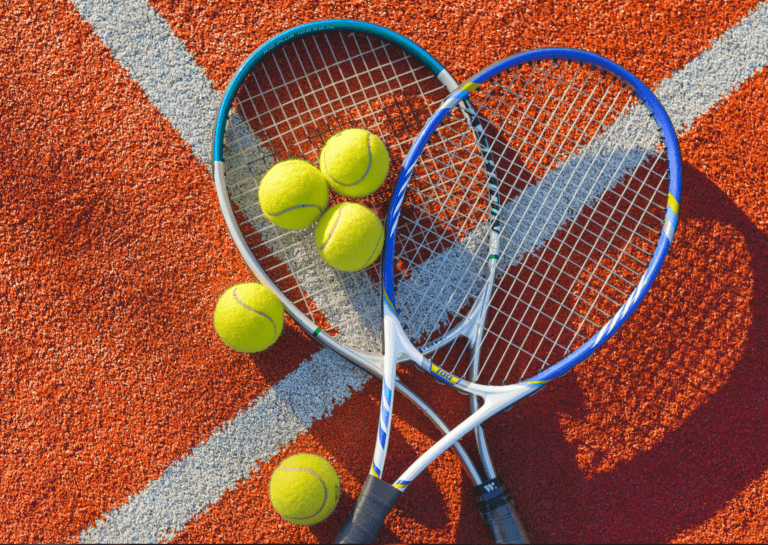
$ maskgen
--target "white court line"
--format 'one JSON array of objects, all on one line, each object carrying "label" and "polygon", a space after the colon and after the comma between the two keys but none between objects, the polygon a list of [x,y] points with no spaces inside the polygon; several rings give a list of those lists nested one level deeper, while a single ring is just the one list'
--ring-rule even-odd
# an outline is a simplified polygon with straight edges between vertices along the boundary
[{"label": "white court line", "polygon": [[153,10],[145,0],[73,0],[74,5],[84,20],[93,25],[95,34],[100,38],[133,80],[140,85],[152,103],[180,134],[181,138],[191,146],[194,154],[210,167],[209,154],[211,131],[221,97],[186,48],[173,33],[168,23]]},{"label": "white court line", "polygon": [[173,464],[158,478],[124,504],[95,522],[95,526],[81,533],[80,543],[154,543],[171,540],[198,514],[217,502],[226,491],[259,470],[259,463],[267,461],[285,445],[307,430],[316,419],[322,419],[368,381],[368,375],[341,359],[332,351],[324,349],[302,363],[296,370],[255,400],[250,406],[213,433],[206,442],[195,447],[190,454]]},{"label": "white court line", "polygon": [[[173,464],[156,480],[121,506],[106,514],[80,536],[82,542],[156,542],[173,539],[192,519],[218,501],[225,492],[250,475],[312,424],[313,420],[323,418],[368,380],[367,375],[324,348],[257,399],[234,419],[225,423],[187,456]],[[208,151],[211,126],[220,98],[185,47],[173,34],[168,24],[143,0],[72,0],[79,12],[130,75],[145,91],[150,101],[180,134],[200,160],[209,165]],[[714,41],[711,48],[659,85],[656,92],[680,136],[699,118],[768,63],[768,4],[763,3],[737,25]]]}]

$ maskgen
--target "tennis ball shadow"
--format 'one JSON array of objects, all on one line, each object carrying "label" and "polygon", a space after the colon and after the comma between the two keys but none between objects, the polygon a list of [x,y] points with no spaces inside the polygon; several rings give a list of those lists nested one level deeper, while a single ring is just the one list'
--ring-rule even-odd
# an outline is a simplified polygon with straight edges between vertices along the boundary
[{"label": "tennis ball shadow", "polygon": [[262,351],[243,355],[259,373],[262,379],[270,384],[276,384],[298,368],[302,361],[309,359],[318,349],[317,343],[312,339],[286,314],[284,327],[280,336],[273,345]]}]

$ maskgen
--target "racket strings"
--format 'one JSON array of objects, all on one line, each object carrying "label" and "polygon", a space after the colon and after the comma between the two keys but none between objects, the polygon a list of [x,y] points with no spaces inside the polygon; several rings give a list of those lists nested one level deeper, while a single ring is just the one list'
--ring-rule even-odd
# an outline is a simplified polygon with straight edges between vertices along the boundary
[{"label": "racket strings", "polygon": [[[648,251],[646,247],[653,245],[653,241],[642,230],[638,230],[634,239],[628,235],[620,235],[618,228],[614,233],[614,238],[641,254],[642,259],[637,257],[633,254],[628,254],[631,262],[623,264],[627,271],[639,277],[642,273],[645,265],[652,256],[652,251]],[[633,283],[620,276],[613,275],[607,285],[626,294],[634,287]],[[596,237],[599,242],[607,242],[604,238],[604,232],[595,231],[592,222],[583,227],[585,233]],[[571,244],[570,248],[573,252],[575,259],[589,259],[588,254],[577,245]],[[607,222],[611,217],[600,208],[594,208],[596,219]],[[571,280],[575,280],[574,276],[569,273],[567,269],[562,269],[561,274],[568,276]],[[617,281],[625,285],[623,287],[611,285],[610,281]],[[602,264],[598,263],[595,270],[607,270]],[[617,194],[617,198],[630,203],[624,195]],[[610,301],[618,305],[620,301]],[[565,237],[562,243],[566,244]],[[641,244],[636,244],[635,239]],[[631,267],[632,263],[637,267]]]},{"label": "racket strings", "polygon": [[[539,286],[532,286],[530,281],[523,286],[521,291],[535,294],[527,303],[523,298],[516,296],[510,289],[504,292],[505,301],[514,300],[512,313],[506,314],[506,323],[502,326],[501,331],[507,328],[514,322],[513,339],[520,331],[521,327],[527,328],[527,334],[520,343],[521,349],[515,354],[515,358],[524,355],[528,357],[528,364],[522,372],[523,376],[527,372],[531,362],[536,356],[537,351],[541,349],[541,343],[533,350],[528,350],[524,348],[528,343],[530,335],[534,328],[526,324],[525,317],[533,307],[532,302],[537,299],[544,299],[543,303],[539,302],[536,306],[545,305],[555,299],[552,294],[552,287],[546,292]],[[537,141],[533,146],[541,151],[541,158],[555,158],[560,156],[563,147],[569,140],[570,133],[566,133],[562,139],[559,148],[553,153],[549,151],[554,143],[541,136],[537,133]],[[549,325],[556,324],[560,331],[569,330],[574,334],[578,334],[568,326],[568,320],[559,320],[554,315]],[[519,305],[523,305],[523,318],[513,321],[514,311]],[[487,345],[489,337],[494,330],[492,323],[487,329],[482,342]],[[496,320],[505,315],[502,309],[504,305],[500,305],[496,312],[490,315]],[[560,130],[564,120],[555,116],[551,116],[551,120],[558,125],[556,130]],[[498,335],[491,345],[491,352],[504,339]],[[472,374],[475,378],[483,373],[485,369],[484,363],[479,370],[473,370]],[[504,344],[505,349],[500,359],[506,359],[509,344]],[[553,340],[552,348],[568,349],[558,345],[557,340]],[[493,382],[496,373],[501,367],[497,366],[489,380]],[[508,373],[515,365],[514,360],[508,366]],[[540,171],[541,161],[534,167],[535,171]],[[547,102],[554,96],[551,92],[547,98]],[[546,102],[544,106],[538,112],[546,111]],[[502,384],[506,383],[509,377],[505,376]],[[529,130],[526,134],[536,134]],[[456,365],[463,359],[459,357]],[[543,335],[541,341],[545,339],[547,335]],[[540,145],[543,140],[546,146]],[[479,323],[474,327],[482,327]],[[535,122],[539,122],[538,115]],[[568,127],[570,132],[573,127]]]},{"label": "racket strings", "polygon": [[[350,51],[348,40],[341,40],[336,47],[327,34],[319,41],[315,34],[306,40],[293,42],[281,50],[282,55],[269,57],[249,76],[249,84],[243,86],[239,105],[240,109],[255,112],[252,117],[245,116],[248,123],[267,132],[282,128],[286,133],[277,132],[268,142],[272,143],[272,155],[283,158],[299,149],[301,155],[308,155],[323,145],[316,140],[354,119],[365,119],[365,123],[383,132],[368,106],[372,100],[382,101],[386,94],[379,90],[385,85],[389,94],[400,92],[404,98],[420,90],[435,77],[431,73],[398,49],[398,57],[392,58],[393,45],[383,42],[376,43],[366,35],[366,43],[361,45],[356,36],[352,36],[356,51]],[[389,80],[397,72],[401,86],[394,88]],[[324,61],[330,58],[333,62],[319,65],[316,59],[322,52]],[[309,71],[298,71],[304,67],[309,67]],[[372,54],[375,59],[365,59]]]},{"label": "racket strings", "polygon": [[[586,311],[579,314],[588,315],[597,308],[598,303],[603,302],[612,312],[599,311],[608,318],[616,313],[621,305],[630,296],[631,292],[639,282],[652,255],[655,245],[640,233],[649,231],[646,222],[653,224],[658,215],[651,210],[653,200],[647,200],[643,206],[640,201],[641,192],[635,192],[632,201],[626,206],[619,207],[620,201],[617,199],[612,211],[611,218],[619,215],[619,211],[628,209],[641,214],[639,218],[632,218],[627,214],[620,216],[625,221],[615,226],[610,226],[599,235],[603,238],[606,232],[612,233],[612,239],[607,242],[603,253],[597,263],[602,271],[608,269],[603,262],[607,261],[613,265],[606,275],[602,272],[598,273],[597,266],[584,281],[584,289],[595,289],[595,283],[600,287],[597,293],[591,297],[591,303]],[[629,242],[618,234],[623,231],[632,228],[630,239],[637,239],[639,243]],[[623,280],[627,285],[626,291],[621,291],[610,281],[614,279]],[[591,324],[592,328],[587,335],[594,334],[598,329],[597,325]],[[606,290],[614,290],[616,295],[613,299],[606,294]],[[640,263],[640,270],[636,270],[629,265]],[[666,175],[660,178],[660,183],[669,182]],[[611,255],[610,250],[620,249],[618,255]],[[580,327],[586,328],[587,324],[586,320],[581,320]],[[657,229],[661,229],[663,222],[659,221]],[[661,155],[656,157],[657,163]]]},{"label": "racket strings", "polygon": [[[258,203],[258,181],[277,161],[300,156],[314,163],[326,139],[342,128],[359,127],[378,132],[389,149],[394,171],[424,123],[448,93],[444,86],[426,66],[398,46],[366,34],[333,32],[311,35],[294,40],[271,52],[255,67],[236,94],[224,136],[224,177],[235,217],[250,250],[263,270],[299,311],[344,345],[373,352],[381,352],[380,289],[376,265],[354,273],[337,272],[322,261],[315,248],[312,230],[288,231],[275,226],[264,216]],[[383,216],[386,200],[375,195],[363,202]],[[382,195],[393,181],[387,180]]]},{"label": "racket strings", "polygon": [[[473,291],[469,291],[467,296],[457,305],[454,302],[452,298],[445,298],[443,306],[438,310],[437,314],[444,314],[447,309],[451,304],[459,307],[464,307],[469,303],[475,293],[480,290],[476,289]],[[430,158],[436,156],[440,157],[451,156],[451,150],[464,149],[449,140],[448,146],[439,146],[440,153],[429,153]],[[463,273],[461,277],[462,279],[470,275],[472,270],[477,271],[482,270],[482,266],[477,264],[470,265],[462,264]],[[486,115],[487,118],[493,118],[498,116],[499,108],[489,108],[487,103],[481,103],[477,110],[482,112],[486,111],[490,111],[491,115]],[[440,276],[446,276],[450,277],[454,275],[456,271],[447,271],[440,267],[439,274],[434,275],[435,282],[439,282]],[[425,299],[430,292],[429,288],[422,291],[422,298],[419,303],[423,305]],[[536,86],[532,86],[536,97],[541,91],[541,87]],[[551,100],[553,96],[559,96],[550,91],[547,95],[547,101]],[[478,276],[473,283],[478,287],[478,283],[484,280]],[[484,97],[497,99],[497,96],[490,93]],[[441,330],[446,328],[446,320],[440,323]],[[426,315],[422,317],[420,326],[428,320]],[[527,79],[524,83],[524,89],[530,86]],[[427,338],[431,338],[440,331],[427,335]],[[445,170],[445,160],[440,166],[441,170]],[[442,259],[443,264],[449,263],[449,259]],[[538,140],[542,139],[541,134],[535,134]],[[449,214],[454,215],[455,209],[450,209]],[[534,132],[529,130],[526,135],[534,135]],[[530,103],[526,103],[526,110],[530,109]],[[539,112],[544,112],[547,108],[539,108]],[[502,104],[504,100],[497,100],[497,104]],[[456,283],[460,285],[464,283],[460,280]],[[504,130],[504,124],[501,124],[501,130]],[[484,123],[488,124],[487,119],[483,119]],[[530,116],[527,111],[523,114]],[[472,172],[479,172],[476,168]],[[514,106],[507,106],[514,109]],[[502,94],[503,99],[506,94]],[[399,300],[402,300],[399,295]],[[520,79],[519,77],[514,79]]]},{"label": "racket strings", "polygon": [[[501,92],[484,93],[482,102],[477,108],[482,112],[491,112],[482,120],[490,126],[499,126],[499,132],[507,132],[514,139],[509,143],[517,149],[517,154],[527,158],[528,171],[540,178],[548,172],[554,162],[565,160],[570,152],[578,147],[584,138],[610,125],[611,119],[606,117],[601,125],[595,126],[594,119],[598,112],[596,108],[589,122],[582,126],[574,122],[573,116],[581,116],[584,108],[577,108],[578,104],[594,102],[599,105],[607,101],[614,78],[606,78],[604,72],[584,71],[582,65],[578,65],[569,81],[555,72],[559,64],[553,63],[546,71],[538,65],[532,65],[530,74],[523,71],[516,73],[509,83],[500,82],[497,87]],[[512,94],[508,92],[518,82],[523,83],[520,91]],[[513,131],[504,131],[512,121],[515,125]],[[595,99],[595,94],[602,88],[603,94]],[[510,97],[515,99],[511,102],[506,101]],[[591,89],[585,88],[592,82]],[[610,112],[612,108],[608,107],[605,111]]]},{"label": "racket strings", "polygon": [[[569,235],[577,229],[581,229],[578,241],[582,241],[587,237],[593,237],[593,248],[603,247],[607,250],[611,248],[624,248],[623,256],[633,255],[626,250],[634,249],[645,253],[646,259],[642,261],[633,256],[633,260],[642,264],[641,270],[635,271],[626,265],[624,269],[634,273],[630,280],[623,276],[612,274],[606,277],[604,286],[612,286],[608,280],[613,279],[623,280],[631,288],[622,294],[626,296],[637,283],[652,253],[643,251],[641,247],[633,243],[634,236],[638,229],[631,231],[629,236],[621,236],[623,222],[631,221],[633,225],[641,226],[642,222],[637,222],[629,212],[640,210],[642,214],[647,214],[650,201],[646,201],[646,209],[639,208],[637,200],[640,193],[629,191],[631,199],[624,197],[620,194],[613,207],[605,206],[611,200],[607,195],[611,193],[617,194],[609,189],[603,197],[598,206],[593,207],[587,219],[587,223],[582,227],[579,222],[572,223]],[[574,253],[584,258],[583,262],[587,264],[589,256],[579,249],[579,244],[565,246],[569,252],[568,258],[573,261]],[[622,222],[615,225],[606,225],[611,219],[618,216]],[[596,269],[605,269],[602,265],[602,261],[598,259]],[[613,271],[618,264],[625,262],[616,259],[613,263]],[[631,172],[630,179],[636,178],[636,172]],[[631,188],[633,184],[629,183],[624,188]],[[598,226],[602,230],[594,230]],[[623,213],[619,214],[620,207]],[[640,168],[639,164],[636,169]]]},{"label": "racket strings", "polygon": [[[473,186],[470,179],[456,183],[456,179],[463,176],[451,159],[449,148],[442,146],[431,147],[430,156],[419,165],[415,181],[411,185],[401,218],[402,229],[398,230],[397,253],[409,264],[418,264],[430,259],[438,252],[453,246],[462,232],[471,231],[471,227],[490,218],[489,211],[477,206],[477,202],[488,201],[487,193],[482,185],[477,184]],[[456,135],[465,136],[467,126],[463,118],[444,127],[445,138],[449,139]],[[463,224],[455,225],[455,218],[463,218]],[[405,269],[396,268],[396,273],[406,273]],[[466,161],[462,160],[458,166],[466,168]],[[450,147],[462,145],[457,143]],[[464,129],[457,130],[457,126]]]},{"label": "racket strings", "polygon": [[[414,324],[409,330],[424,329],[418,339],[430,339],[434,362],[457,375],[491,384],[504,384],[530,376],[575,350],[612,318],[637,285],[650,260],[663,222],[668,166],[655,120],[633,94],[633,89],[612,74],[587,65],[562,66],[566,63],[549,63],[520,68],[470,94],[497,176],[487,176],[476,164],[487,161],[477,145],[452,154],[452,147],[463,138],[438,138],[437,152],[425,152],[413,173],[436,156],[463,163],[466,168],[456,167],[473,185],[484,185],[486,192],[501,195],[502,204],[497,216],[498,243],[494,242],[492,230],[479,228],[489,215],[490,197],[462,201],[462,206],[475,206],[474,214],[481,222],[460,221],[455,203],[434,212],[434,203],[417,209],[410,223],[426,223],[436,216],[460,229],[454,240],[479,239],[470,259],[458,260],[446,250],[428,260],[433,276],[419,284],[419,304],[431,307],[412,310],[400,293],[407,281],[396,287],[401,321]],[[424,262],[403,264],[400,279],[423,275]],[[456,342],[458,334],[468,337],[480,331],[481,343]],[[488,282],[493,282],[492,295],[485,301],[481,295]],[[425,243],[404,240],[403,247],[421,244],[423,254]],[[479,303],[488,306],[488,313],[473,311]],[[487,260],[495,244],[500,258]],[[479,363],[472,364],[472,353],[480,349]],[[433,178],[438,169],[423,169]],[[445,179],[439,184],[448,185],[456,180]],[[465,159],[468,149],[475,161]],[[488,181],[498,177],[495,187]]]},{"label": "racket strings", "polygon": [[[407,332],[412,332],[413,341],[421,345],[432,339],[439,331],[429,331],[427,325],[435,323],[436,317],[445,317],[439,321],[439,328],[443,330],[452,324],[452,310],[465,306],[466,297],[459,302],[454,297],[460,291],[449,293],[441,288],[445,278],[451,278],[453,285],[475,285],[468,293],[478,293],[483,278],[475,272],[481,270],[483,261],[473,264],[477,257],[465,251],[461,257],[456,253],[467,246],[464,234],[473,232],[476,226],[490,218],[489,207],[490,203],[481,181],[474,179],[483,162],[476,161],[473,166],[471,159],[479,156],[461,152],[467,145],[476,143],[474,138],[467,138],[468,125],[463,117],[457,117],[441,128],[442,134],[429,149],[429,155],[421,164],[407,200],[409,207],[403,216],[406,229],[399,237],[400,255],[406,257],[408,263],[429,263],[431,274],[421,275],[428,281],[422,284],[417,277],[399,285],[407,292],[398,295],[399,299],[413,302],[409,305],[416,309],[430,308],[431,312],[418,315],[418,320],[410,320],[403,324]],[[409,210],[417,211],[413,218],[417,221],[410,221]],[[441,301],[440,305],[435,309],[435,301]],[[450,145],[442,145],[442,140],[448,141]],[[477,207],[479,201],[485,205]]]},{"label": "racket strings", "polygon": [[[412,203],[425,202],[434,205],[435,188],[450,187],[445,195],[441,195],[439,212],[431,214],[428,208],[419,210],[421,217],[433,222],[431,234],[438,233],[437,238],[418,237],[414,239],[400,237],[402,246],[416,247],[410,251],[418,255],[430,243],[432,251],[440,249],[441,244],[435,244],[435,240],[455,242],[457,237],[447,237],[443,234],[448,230],[459,232],[467,232],[465,220],[453,229],[444,229],[445,225],[450,226],[460,215],[459,210],[467,205],[476,210],[477,199],[487,190],[482,184],[480,191],[467,191],[468,199],[461,197],[452,202],[449,198],[458,187],[464,187],[470,184],[455,183],[456,173],[465,171],[468,165],[461,152],[465,150],[467,140],[472,146],[471,153],[479,159],[480,149],[475,147],[476,139],[468,134],[469,127],[459,115],[439,129],[439,138],[433,138],[428,148],[423,152],[419,165],[421,172],[416,171],[410,187],[416,187],[407,200]],[[454,256],[446,253],[441,260],[433,259],[432,265],[435,271],[426,285],[420,285],[411,290],[417,298],[413,308],[422,309],[431,301],[433,307],[430,313],[420,313],[417,324],[408,323],[405,330],[420,332],[420,337],[411,339],[418,345],[433,340],[449,327],[455,325],[456,317],[461,315],[461,310],[469,305],[480,291],[484,279],[479,271],[483,271],[484,258],[479,262],[460,261],[451,265]],[[435,286],[441,286],[444,278],[451,278],[454,286],[473,285],[475,290],[455,290],[460,293],[466,293],[458,304],[453,296],[441,297],[442,293],[435,294]],[[447,317],[439,321],[437,328],[428,333],[424,333],[427,324],[435,324],[434,315]],[[476,167],[484,162],[478,159],[471,171],[475,177],[481,170]],[[398,300],[410,301],[413,297],[398,292]],[[488,218],[490,210],[482,209],[482,219]],[[437,224],[438,214],[446,219]],[[434,301],[441,301],[442,305],[435,308]],[[419,179],[426,179],[427,183],[419,184]],[[420,184],[428,189],[418,191]],[[477,255],[471,257],[471,261],[477,261]],[[487,205],[491,204],[491,199],[486,199]],[[485,183],[484,175],[479,183]]]},{"label": "racket strings", "polygon": [[[293,232],[278,228],[259,215],[245,218],[238,209],[236,215],[247,243],[265,273],[299,310],[331,334],[349,338],[356,348],[373,350],[377,339],[373,332],[378,331],[380,320],[376,288],[368,276],[359,274],[345,274],[334,271],[330,273],[321,269],[311,253],[316,253],[314,242]],[[257,231],[253,228],[253,224],[261,225],[261,229]]]},{"label": "racket strings", "polygon": [[[340,59],[334,49],[330,50],[335,66],[341,66],[346,62],[354,63],[355,59],[363,61],[366,68],[358,69],[353,77],[340,76],[337,83],[344,86],[344,98],[360,96],[363,100],[353,100],[353,105],[357,117],[364,118],[371,103],[383,105],[387,102],[387,97],[395,96],[399,93],[407,93],[410,88],[422,89],[422,84],[433,81],[433,75],[422,66],[411,64],[407,55],[400,50],[396,59],[392,57],[392,48],[383,46],[378,48],[373,46],[370,36],[366,36],[367,44],[366,51],[359,54],[351,53],[347,43],[343,42],[346,61]],[[400,88],[391,86],[396,74],[399,76]],[[376,57],[374,62],[365,62],[365,57],[372,54]],[[352,35],[358,50],[362,51],[356,35]],[[380,120],[376,119],[378,128],[382,133],[386,132],[380,124]],[[390,101],[393,107],[400,108],[400,102]],[[334,102],[326,95],[330,107],[335,107]],[[404,119],[402,113],[397,117]],[[385,109],[385,114],[390,111]]]},{"label": "racket strings", "polygon": [[[618,229],[607,231],[602,222],[595,221],[595,212],[600,208],[595,206],[585,219],[587,227],[581,228],[582,222],[572,222],[566,236],[576,237],[576,244],[571,245],[561,244],[554,255],[565,258],[564,263],[550,260],[546,269],[542,274],[545,278],[555,276],[546,295],[550,299],[561,299],[556,293],[561,287],[571,285],[567,291],[571,300],[567,307],[561,303],[554,306],[557,312],[550,312],[549,323],[543,331],[530,326],[521,343],[527,345],[535,344],[531,352],[537,355],[534,360],[528,360],[523,375],[530,370],[536,372],[557,361],[572,351],[576,341],[584,341],[612,316],[619,308],[618,302],[607,297],[605,287],[611,285],[609,279],[622,277],[633,290],[639,280],[640,273],[628,278],[616,274],[616,264],[621,263],[621,257],[611,256],[612,267],[602,281],[589,267],[602,268],[609,249],[620,247],[628,248],[626,244],[617,244]],[[510,354],[509,362],[503,382],[509,381],[511,372],[520,358],[520,354]],[[576,268],[576,280],[564,281],[563,272],[570,266]],[[622,304],[631,292],[629,288],[626,292],[613,291]],[[579,246],[584,246],[584,251],[580,251],[581,265],[574,257]],[[572,327],[562,327],[563,323],[579,324],[574,335]],[[586,252],[594,253],[601,246],[606,251],[597,255],[585,255]],[[625,163],[626,155],[619,157],[618,171]],[[596,306],[599,301],[610,309],[606,311]],[[614,216],[618,210],[615,206],[607,215]],[[590,230],[598,226],[603,230],[596,234]],[[583,242],[591,238],[589,247]],[[525,313],[531,312],[530,308],[526,308]],[[512,348],[507,345],[506,353]],[[542,308],[537,304],[534,308]],[[580,231],[577,236],[575,229]]]}]

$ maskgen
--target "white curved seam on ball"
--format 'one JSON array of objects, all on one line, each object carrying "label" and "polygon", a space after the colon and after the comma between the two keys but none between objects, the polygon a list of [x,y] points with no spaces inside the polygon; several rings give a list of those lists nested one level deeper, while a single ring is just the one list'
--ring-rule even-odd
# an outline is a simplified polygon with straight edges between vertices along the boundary
[{"label": "white curved seam on ball", "polygon": [[355,181],[349,184],[345,184],[337,180],[331,174],[328,169],[327,163],[327,159],[325,155],[323,155],[323,162],[326,172],[333,182],[345,187],[351,187],[356,185],[363,181],[367,176],[372,166],[372,155],[370,139],[371,139],[371,135],[367,135],[368,156],[369,160],[366,170],[362,177]]},{"label": "white curved seam on ball", "polygon": [[306,517],[290,517],[291,519],[302,520],[310,519],[318,515],[324,508],[326,504],[328,496],[328,492],[327,487],[325,483],[321,477],[315,472],[309,469],[305,468],[295,468],[277,467],[281,470],[292,471],[303,471],[309,473],[318,479],[318,481],[322,484],[324,492],[324,498],[320,508],[314,513]]},{"label": "white curved seam on ball", "polygon": [[325,241],[319,249],[324,251],[324,249],[330,241],[339,223],[340,219],[341,212],[345,206],[341,206],[338,211],[337,214],[336,220],[332,229],[330,233]]},{"label": "white curved seam on ball", "polygon": [[319,205],[313,204],[299,204],[301,205],[296,205],[285,209],[279,212],[275,213],[265,212],[268,216],[276,217],[286,213],[297,209],[306,208],[313,208],[311,207],[317,208],[318,212],[321,213],[323,209]]},{"label": "white curved seam on ball", "polygon": [[383,229],[379,236],[373,250],[366,261],[364,267],[366,267],[372,263],[373,261],[372,259],[374,255],[375,255],[379,245],[379,243],[382,239],[383,235]]},{"label": "white curved seam on ball", "polygon": [[254,313],[264,317],[269,320],[269,321],[273,327],[273,338],[277,333],[277,329],[276,325],[270,316],[264,313],[251,308],[243,302],[237,297],[236,288],[233,291],[233,297],[237,303],[246,309]]}]

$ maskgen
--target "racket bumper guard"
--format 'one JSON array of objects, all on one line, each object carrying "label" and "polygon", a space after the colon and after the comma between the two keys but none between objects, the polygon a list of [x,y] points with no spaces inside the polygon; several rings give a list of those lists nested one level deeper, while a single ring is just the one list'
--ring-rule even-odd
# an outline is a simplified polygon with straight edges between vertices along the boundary
[{"label": "racket bumper guard", "polygon": [[344,525],[335,538],[334,543],[372,543],[375,539],[388,514],[402,491],[369,473],[354,510],[351,512]]},{"label": "racket bumper guard", "polygon": [[479,509],[488,528],[494,543],[515,544],[528,544],[530,541],[523,527],[519,516],[514,507],[511,497],[502,481],[498,477],[487,480],[474,488]]}]

